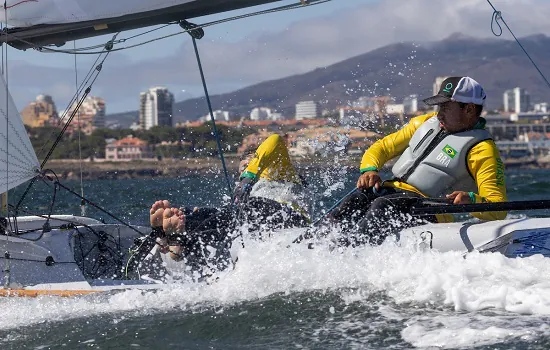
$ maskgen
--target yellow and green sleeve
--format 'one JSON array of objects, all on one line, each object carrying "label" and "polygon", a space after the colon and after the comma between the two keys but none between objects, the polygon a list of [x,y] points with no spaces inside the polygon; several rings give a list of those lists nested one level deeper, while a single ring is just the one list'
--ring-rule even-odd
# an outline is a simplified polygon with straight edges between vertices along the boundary
[{"label": "yellow and green sleeve", "polygon": [[379,171],[385,163],[393,158],[401,155],[408,146],[413,135],[420,126],[427,120],[437,114],[433,112],[427,114],[412,118],[409,123],[398,131],[387,136],[377,141],[367,149],[362,158],[360,169],[361,173],[368,171]]},{"label": "yellow and green sleeve", "polygon": [[273,134],[266,139],[257,149],[254,156],[240,177],[241,179],[247,177],[255,180],[262,178],[272,181],[283,181],[299,183],[300,180],[290,158],[284,139],[279,134]]},{"label": "yellow and green sleeve", "polygon": [[[468,168],[476,183],[478,189],[478,193],[469,192],[473,203],[494,202],[503,202],[507,201],[506,189],[504,173],[504,166],[495,143],[491,140],[485,140],[472,147],[468,154],[467,159]],[[506,218],[507,212],[488,212],[470,213],[474,216],[483,220],[498,220]]]}]

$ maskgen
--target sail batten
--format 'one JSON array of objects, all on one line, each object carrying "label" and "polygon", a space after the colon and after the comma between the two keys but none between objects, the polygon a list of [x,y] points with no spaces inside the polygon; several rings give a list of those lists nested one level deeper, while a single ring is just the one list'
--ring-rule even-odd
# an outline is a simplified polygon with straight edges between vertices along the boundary
[{"label": "sail batten", "polygon": [[8,31],[8,35],[0,35],[0,42],[8,42],[11,46],[21,49],[26,49],[33,46],[56,45],[60,46],[69,41],[156,25],[244,8],[283,0],[115,0],[40,0],[25,2],[18,0],[7,0],[7,19],[3,11],[0,11],[0,20],[11,27]]},{"label": "sail batten", "polygon": [[6,84],[2,76],[0,76],[0,115],[4,116],[0,120],[0,192],[5,192],[31,179],[37,175],[40,168],[40,164],[35,153],[21,117],[18,112],[13,99],[6,88]]}]

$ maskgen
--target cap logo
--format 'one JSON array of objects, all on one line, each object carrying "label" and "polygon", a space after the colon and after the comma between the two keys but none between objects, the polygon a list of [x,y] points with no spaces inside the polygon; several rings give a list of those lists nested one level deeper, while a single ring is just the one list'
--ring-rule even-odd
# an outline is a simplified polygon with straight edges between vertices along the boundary
[{"label": "cap logo", "polygon": [[449,82],[449,83],[446,84],[445,88],[441,89],[445,92],[450,93],[452,88],[453,88],[453,84]]}]

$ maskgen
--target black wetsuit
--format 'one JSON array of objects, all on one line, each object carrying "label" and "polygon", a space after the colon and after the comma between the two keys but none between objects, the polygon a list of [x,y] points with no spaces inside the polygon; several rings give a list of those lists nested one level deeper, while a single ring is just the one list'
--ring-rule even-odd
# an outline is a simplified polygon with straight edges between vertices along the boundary
[{"label": "black wetsuit", "polygon": [[338,243],[342,245],[380,244],[390,235],[395,234],[403,229],[420,225],[429,222],[437,222],[435,216],[414,217],[409,214],[412,206],[418,203],[421,196],[417,193],[389,187],[383,187],[377,192],[372,188],[358,189],[343,199],[339,206],[328,215],[327,221],[340,224],[342,228],[342,235]]},{"label": "black wetsuit", "polygon": [[[272,200],[258,197],[250,197],[247,202],[237,205],[228,205],[219,209],[209,208],[200,208],[196,211],[186,207],[184,212],[186,216],[185,235],[176,235],[168,237],[170,243],[182,244],[183,249],[183,256],[189,266],[196,270],[203,270],[205,266],[219,270],[227,268],[231,262],[229,251],[233,241],[241,235],[240,228],[246,223],[248,232],[257,235],[260,239],[263,233],[279,229],[308,226],[309,221],[306,217],[289,206]],[[216,249],[213,255],[212,248]]]}]

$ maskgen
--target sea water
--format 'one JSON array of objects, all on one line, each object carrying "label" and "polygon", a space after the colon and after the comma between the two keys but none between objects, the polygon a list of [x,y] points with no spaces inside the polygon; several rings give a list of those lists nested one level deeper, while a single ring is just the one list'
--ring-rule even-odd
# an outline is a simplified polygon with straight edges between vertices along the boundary
[{"label": "sea water", "polygon": [[[419,348],[546,349],[550,347],[550,260],[541,256],[513,259],[505,258],[500,254],[469,253],[465,258],[461,252],[420,252],[413,247],[398,247],[389,241],[379,247],[365,247],[335,251],[327,249],[309,249],[302,245],[287,246],[297,232],[289,231],[262,242],[247,241],[236,268],[220,274],[218,282],[209,284],[177,283],[157,291],[128,291],[71,298],[48,297],[0,299],[0,349],[33,348],[37,349],[78,348],[112,349],[117,348],[237,349],[250,348],[286,349],[365,348]],[[174,203],[190,205],[218,205],[224,200],[223,177],[196,177],[182,179],[87,181],[84,190],[88,197],[117,216],[136,224],[147,223],[147,206],[155,199],[169,199]],[[507,183],[510,200],[549,199],[550,187],[544,171],[508,171]],[[332,182],[320,177],[311,190],[316,194],[314,214],[319,215],[352,186],[354,174]],[[49,209],[48,187],[40,187],[23,204],[26,209],[44,212]],[[79,202],[59,192],[53,212],[80,214]],[[112,221],[105,213],[90,209],[90,215]],[[545,211],[525,213],[530,216],[545,216]],[[79,191],[77,182],[69,184]]]}]

